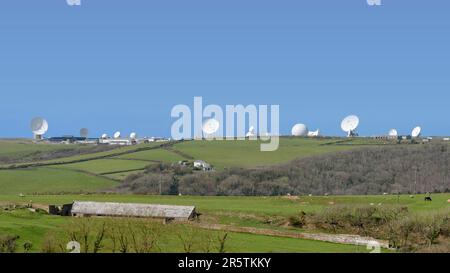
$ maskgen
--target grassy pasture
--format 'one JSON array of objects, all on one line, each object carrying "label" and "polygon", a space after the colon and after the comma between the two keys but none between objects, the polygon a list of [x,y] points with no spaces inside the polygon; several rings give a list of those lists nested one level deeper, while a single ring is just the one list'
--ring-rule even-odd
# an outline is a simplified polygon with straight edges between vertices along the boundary
[{"label": "grassy pasture", "polygon": [[[18,140],[0,140],[0,162],[5,162],[1,159],[8,159],[7,162],[21,161],[28,160],[32,160],[36,154],[45,153],[49,153],[59,151],[77,150],[77,151],[86,155],[95,148],[94,146],[82,145],[71,145],[38,143],[34,143],[30,140],[24,139]],[[3,163],[3,165],[11,165],[9,164]]]},{"label": "grassy pasture", "polygon": [[158,149],[154,150],[151,150],[133,153],[131,154],[123,155],[116,158],[125,159],[147,160],[150,161],[159,161],[169,163],[178,162],[176,161],[184,160],[185,158],[173,152],[163,149]]},{"label": "grassy pasture", "polygon": [[31,140],[24,139],[22,140],[0,140],[0,156],[6,156],[4,155],[12,156],[12,155],[16,156],[42,151],[49,151],[61,149],[67,149],[68,146],[64,145],[58,145],[46,144],[42,143],[36,144],[32,143]]},{"label": "grassy pasture", "polygon": [[[131,146],[126,146],[118,147],[114,149],[106,151],[79,155],[62,158],[55,159],[36,162],[32,162],[15,164],[16,166],[20,166],[25,165],[32,163],[51,164],[62,164],[75,162],[80,161],[86,161],[93,160],[105,157],[113,157],[119,154],[126,153],[131,153],[137,150],[142,149],[151,149],[161,145],[161,143],[145,143],[147,144],[142,144]],[[50,145],[48,146],[63,147],[77,147],[77,145]],[[33,149],[33,146],[38,146],[42,144],[35,144],[31,143],[26,145]],[[82,146],[85,147],[90,147],[88,146]],[[41,145],[46,145],[45,143]]]},{"label": "grassy pasture", "polygon": [[[45,163],[56,164],[47,167],[7,170],[0,170],[0,203],[26,203],[31,201],[36,204],[59,204],[70,203],[76,200],[166,204],[181,205],[195,205],[209,222],[234,226],[279,229],[265,222],[266,217],[287,217],[296,215],[301,211],[316,212],[333,205],[366,205],[371,204],[375,206],[396,205],[407,206],[411,213],[424,213],[450,206],[450,194],[433,194],[433,202],[425,202],[423,194],[411,198],[407,195],[367,196],[258,197],[188,196],[161,196],[105,194],[94,194],[99,190],[111,189],[119,184],[111,179],[120,180],[155,161],[172,162],[182,160],[183,156],[160,148],[143,151],[137,150],[157,147],[159,142],[119,148],[109,151],[92,154],[87,154],[52,160]],[[369,145],[384,145],[388,144],[376,140],[360,139],[351,140],[343,139],[323,139],[281,138],[279,151],[269,153],[260,152],[260,143],[256,141],[192,141],[175,144],[174,149],[197,159],[201,159],[213,164],[218,169],[235,166],[240,167],[251,167],[278,164],[297,158],[306,157],[358,148]],[[297,239],[275,237],[250,234],[230,233],[228,252],[365,252],[365,248]],[[34,251],[38,251],[46,234],[56,231],[62,226],[67,224],[67,218],[36,214],[25,211],[6,212],[2,211],[0,215],[0,233],[10,233],[20,235],[22,240],[31,240],[35,246]],[[66,145],[33,144],[27,141],[0,141],[0,155],[20,155],[33,153],[37,149],[55,149],[71,147]],[[165,236],[165,241],[162,247],[162,252],[177,252],[182,251],[175,235],[181,231],[171,226],[173,230]],[[50,193],[82,193],[87,194],[32,195]],[[21,192],[26,197],[18,197]],[[82,162],[70,163],[81,160],[87,160]],[[55,163],[67,163],[59,166]]]},{"label": "grassy pasture", "polygon": [[116,173],[106,174],[101,176],[109,178],[111,179],[123,181],[125,178],[132,174],[137,174],[142,172],[144,171],[139,170],[137,171],[129,171]]},{"label": "grassy pasture", "polygon": [[[0,170],[0,193],[17,195],[21,193],[25,194],[36,193],[85,192],[94,192],[99,189],[106,189],[114,187],[117,183],[113,181],[104,178],[88,175],[80,172],[45,168],[30,168],[32,169],[8,170]],[[5,200],[0,199],[0,202]]]},{"label": "grassy pasture", "polygon": [[278,164],[290,161],[296,158],[300,158],[334,152],[343,151],[356,148],[358,145],[341,145],[333,144],[337,140],[329,139],[284,138],[280,138],[280,145],[278,150],[273,152],[261,152],[260,149],[261,142],[248,140],[244,141],[231,141],[227,140],[217,141],[194,141],[179,143],[174,146],[177,150],[190,155],[197,159],[201,159],[209,162],[218,168],[231,167],[254,167],[273,164]]},{"label": "grassy pasture", "polygon": [[287,216],[299,213],[300,211],[311,212],[318,211],[326,207],[334,205],[368,205],[372,203],[377,206],[380,205],[398,205],[407,206],[411,212],[420,212],[440,209],[441,208],[449,207],[450,203],[446,201],[450,199],[450,194],[432,194],[433,202],[424,202],[424,195],[416,195],[413,199],[406,195],[402,195],[398,196],[394,195],[381,196],[377,195],[371,196],[311,196],[293,197],[289,198],[285,197],[262,197],[218,196],[173,196],[139,195],[103,194],[67,195],[39,195],[29,196],[22,198],[16,195],[0,195],[0,200],[6,202],[19,202],[30,199],[35,203],[48,204],[60,204],[73,202],[74,200],[85,201],[147,203],[179,205],[195,205],[200,212],[239,213],[245,213],[259,215],[276,215]]},{"label": "grassy pasture", "polygon": [[[345,252],[349,253],[356,252],[368,252],[365,247],[353,246],[299,239],[275,237],[260,235],[237,233],[231,232],[229,235],[226,245],[226,252],[247,252],[251,253],[284,252],[325,252],[323,253]],[[44,215],[30,212],[26,210],[20,210],[16,211],[0,211],[0,232],[3,234],[13,234],[21,236],[18,242],[18,251],[24,251],[21,247],[25,241],[31,241],[33,244],[32,252],[39,252],[46,236],[50,234],[58,234],[62,228],[75,223],[72,221],[79,221],[82,219],[76,219]],[[186,225],[169,225],[162,228],[163,232],[158,243],[160,251],[165,253],[178,252],[184,252],[179,238],[173,234],[182,234],[186,229]],[[198,233],[203,235],[209,235],[213,238],[218,236],[218,232],[196,228],[192,228]],[[106,243],[103,252],[110,252],[110,246]],[[202,248],[196,247],[194,252],[202,252]],[[101,219],[95,219],[95,221],[101,221]]]},{"label": "grassy pasture", "polygon": [[124,172],[138,169],[142,169],[151,164],[150,162],[134,160],[109,159],[108,159],[103,159],[97,160],[88,161],[77,163],[61,165],[56,166],[56,168],[66,169],[71,170],[78,170],[85,171],[90,173],[99,174],[104,174],[116,172]]},{"label": "grassy pasture", "polygon": [[[225,225],[278,229],[282,227],[272,227],[263,220],[268,216],[287,217],[291,215],[295,215],[301,211],[310,212],[318,211],[330,206],[330,201],[335,204],[366,205],[370,203],[385,205],[397,204],[407,206],[412,213],[424,213],[450,206],[446,200],[450,199],[450,194],[433,194],[433,202],[423,202],[423,195],[418,195],[413,198],[404,195],[400,196],[357,196],[301,197],[297,199],[281,197],[211,197],[189,196],[152,196],[107,194],[109,195],[48,195],[19,197],[15,195],[0,195],[0,200],[5,203],[14,202],[18,203],[30,200],[37,204],[59,204],[71,202],[75,200],[87,200],[166,204],[189,205],[196,205],[207,221],[213,220]],[[368,252],[365,248],[361,247],[298,239],[231,232],[227,245],[228,252],[331,252]],[[39,251],[42,241],[46,234],[59,231],[63,227],[68,225],[68,221],[78,221],[78,219],[41,215],[24,211],[15,211],[13,212],[0,212],[0,233],[21,235],[22,240],[31,240],[35,246],[34,251]],[[162,236],[160,248],[162,252],[183,252],[179,240],[175,235],[183,231],[183,227],[178,225],[168,225],[166,233]],[[208,230],[200,230],[202,234],[211,234],[216,237],[217,232]]]}]

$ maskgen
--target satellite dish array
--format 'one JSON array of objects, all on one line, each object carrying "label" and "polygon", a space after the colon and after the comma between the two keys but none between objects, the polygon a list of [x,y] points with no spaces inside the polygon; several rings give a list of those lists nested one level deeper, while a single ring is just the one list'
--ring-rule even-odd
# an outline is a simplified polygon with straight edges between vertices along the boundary
[{"label": "satellite dish array", "polygon": [[[350,115],[343,119],[341,123],[341,129],[347,133],[347,137],[353,137],[358,136],[356,129],[358,128],[360,121],[359,117],[355,115]],[[32,119],[30,126],[36,140],[41,140],[49,128],[49,123],[43,118],[37,117]],[[298,123],[292,127],[291,134],[298,137],[315,137],[320,136],[320,130],[313,131],[309,131],[307,125]],[[202,130],[206,138],[207,137],[211,137],[220,129],[220,123],[215,119],[208,119],[203,123]],[[417,138],[421,136],[422,128],[418,126],[413,129],[411,133],[411,138]],[[89,132],[88,128],[82,128],[80,131],[80,136],[84,138],[88,138]],[[252,125],[245,137],[252,137],[256,136],[256,131]],[[388,133],[389,137],[395,138],[399,136],[397,129],[391,129]],[[120,139],[122,133],[118,130],[113,136],[114,139]],[[133,131],[128,138],[135,140],[137,139],[137,134]],[[110,137],[106,134],[102,134],[101,139],[107,139]]]},{"label": "satellite dish array", "polygon": [[[46,134],[49,128],[49,125],[47,121],[43,118],[39,117],[34,117],[30,123],[30,127],[35,139],[38,140],[42,140],[44,135]],[[79,133],[81,138],[85,138],[87,139],[89,135],[89,129],[87,128],[82,128]],[[137,133],[133,132],[132,132],[129,137],[130,139],[135,140],[138,138]],[[114,139],[118,139],[121,137],[121,133],[119,131],[114,134]],[[102,134],[101,139],[106,139],[110,137],[106,134]]]},{"label": "satellite dish array", "polygon": [[318,129],[315,131],[309,131],[307,126],[304,124],[295,124],[292,129],[290,133],[294,136],[301,137],[316,137],[320,136],[320,130]]},{"label": "satellite dish array", "polygon": [[[360,123],[359,117],[355,115],[349,115],[342,120],[341,125],[342,130],[347,133],[347,137],[354,137],[358,136],[357,129]],[[300,124],[295,124],[292,128],[291,132],[292,136],[303,137],[315,137],[320,136],[320,130],[314,131],[309,131],[307,125],[298,123]],[[416,138],[420,137],[422,131],[422,127],[415,127],[411,133],[411,138]],[[388,132],[388,136],[392,138],[397,138],[399,135],[397,129],[392,129]]]},{"label": "satellite dish array", "polygon": [[[113,139],[117,139],[116,140],[121,138],[122,137],[122,133],[119,131],[118,131],[113,134]],[[129,136],[129,139],[135,140],[139,137],[138,136],[136,132],[132,132]],[[107,139],[109,138],[108,134],[104,133],[103,135],[102,133],[101,139]]]}]

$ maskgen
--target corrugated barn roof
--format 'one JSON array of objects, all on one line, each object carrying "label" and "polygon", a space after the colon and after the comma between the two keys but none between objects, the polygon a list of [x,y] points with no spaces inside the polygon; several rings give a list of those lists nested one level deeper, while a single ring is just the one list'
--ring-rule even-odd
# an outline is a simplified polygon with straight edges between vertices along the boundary
[{"label": "corrugated barn roof", "polygon": [[101,202],[95,202],[75,201],[71,210],[72,214],[83,215],[113,216],[132,217],[142,217],[165,218],[179,218],[188,219],[194,216],[195,212],[195,206],[179,206],[163,205],[145,204],[123,203]]}]

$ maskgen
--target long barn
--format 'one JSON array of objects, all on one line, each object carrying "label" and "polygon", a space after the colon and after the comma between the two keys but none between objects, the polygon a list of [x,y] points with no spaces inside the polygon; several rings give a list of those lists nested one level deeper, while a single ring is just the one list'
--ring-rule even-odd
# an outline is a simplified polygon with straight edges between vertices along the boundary
[{"label": "long barn", "polygon": [[169,219],[185,221],[195,218],[197,215],[195,206],[181,206],[163,205],[147,204],[125,203],[99,202],[75,201],[73,204],[70,212],[72,216],[77,216],[81,217],[86,216],[99,216],[122,217],[131,217],[154,218]]}]

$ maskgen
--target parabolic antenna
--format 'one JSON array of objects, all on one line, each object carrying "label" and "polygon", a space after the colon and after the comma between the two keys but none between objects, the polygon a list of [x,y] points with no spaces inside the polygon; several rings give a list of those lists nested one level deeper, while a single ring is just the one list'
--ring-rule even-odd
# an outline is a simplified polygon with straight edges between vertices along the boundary
[{"label": "parabolic antenna", "polygon": [[216,119],[207,119],[203,124],[202,131],[207,135],[211,135],[215,133],[219,130],[220,124]]},{"label": "parabolic antenna", "polygon": [[32,131],[36,138],[40,139],[42,135],[43,135],[47,132],[49,127],[48,122],[44,119],[39,117],[35,117],[37,118],[32,119],[30,126]]},{"label": "parabolic antenna", "polygon": [[108,135],[106,134],[102,134],[101,138],[103,139],[107,139],[108,137]]},{"label": "parabolic antenna", "polygon": [[398,135],[398,131],[395,129],[391,129],[390,131],[389,129],[388,136],[391,137],[397,137]]},{"label": "parabolic antenna", "polygon": [[82,128],[80,131],[80,136],[83,138],[88,138],[89,132],[90,131],[86,128]]},{"label": "parabolic antenna", "polygon": [[359,118],[355,115],[350,115],[343,119],[341,123],[341,129],[345,132],[347,132],[347,135],[348,137],[357,136],[356,130],[359,124]]},{"label": "parabolic antenna", "polygon": [[135,140],[137,137],[137,133],[133,132],[130,134],[130,139]]},{"label": "parabolic antenna", "polygon": [[255,137],[256,135],[256,131],[254,126],[251,126],[249,129],[249,130],[246,135],[246,137]]},{"label": "parabolic antenna", "polygon": [[309,133],[307,126],[304,124],[295,124],[292,129],[291,132],[293,136],[308,136],[308,131]]},{"label": "parabolic antenna", "polygon": [[308,136],[311,137],[316,137],[320,136],[320,129],[315,130],[317,131],[312,131],[308,132]]},{"label": "parabolic antenna", "polygon": [[412,132],[411,135],[414,138],[416,138],[420,136],[421,134],[422,128],[418,126],[419,127],[415,127]]},{"label": "parabolic antenna", "polygon": [[114,137],[113,135],[114,139],[119,139],[121,136],[121,132],[120,131],[116,131],[118,132],[114,133]]}]

